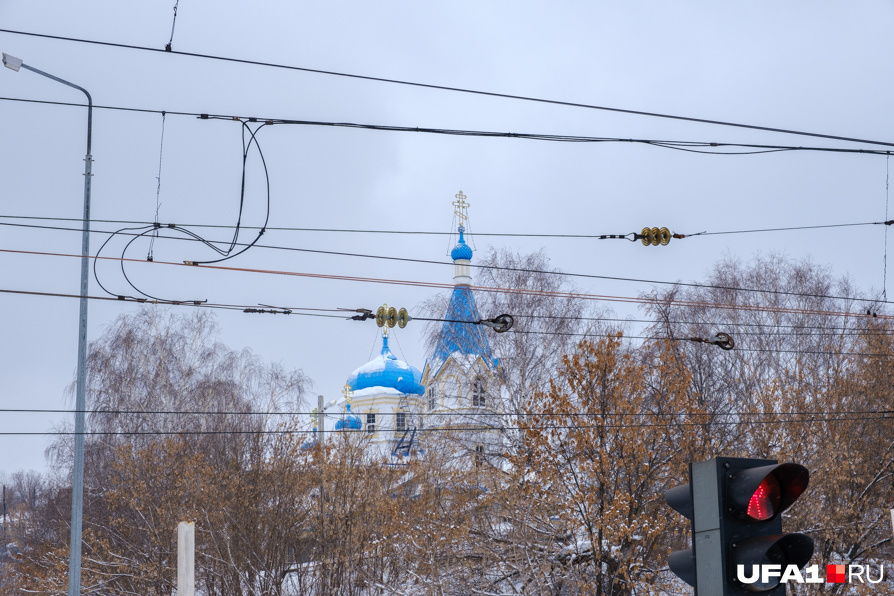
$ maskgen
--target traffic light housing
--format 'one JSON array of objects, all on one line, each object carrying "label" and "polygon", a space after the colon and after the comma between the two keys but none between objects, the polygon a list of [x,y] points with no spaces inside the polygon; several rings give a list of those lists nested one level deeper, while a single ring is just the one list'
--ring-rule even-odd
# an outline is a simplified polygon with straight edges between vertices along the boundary
[{"label": "traffic light housing", "polygon": [[[785,584],[780,582],[780,574],[753,574],[754,566],[777,565],[783,572],[788,565],[803,567],[813,554],[813,540],[806,535],[794,533],[782,534],[781,514],[799,498],[809,484],[809,471],[801,465],[792,463],[780,464],[775,460],[731,458],[719,458],[690,464],[690,484],[671,488],[664,496],[671,507],[692,521],[693,548],[672,553],[667,561],[672,572],[696,588],[696,596],[741,596],[759,593],[775,596],[785,596]],[[744,577],[753,578],[752,583],[743,583],[736,572],[739,565],[743,565]]]}]

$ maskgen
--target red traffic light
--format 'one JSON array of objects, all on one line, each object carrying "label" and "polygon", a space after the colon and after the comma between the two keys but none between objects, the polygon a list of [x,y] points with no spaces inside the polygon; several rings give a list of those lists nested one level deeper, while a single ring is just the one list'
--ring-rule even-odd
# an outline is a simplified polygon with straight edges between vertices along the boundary
[{"label": "red traffic light", "polygon": [[729,482],[730,513],[743,519],[765,521],[773,519],[793,504],[809,485],[809,472],[805,467],[798,464],[789,463],[764,466],[742,470],[733,475]]},{"label": "red traffic light", "polygon": [[747,516],[753,519],[762,521],[771,519],[775,514],[781,502],[781,488],[778,481],[775,476],[770,475],[763,479],[757,489],[751,497],[746,512]]}]

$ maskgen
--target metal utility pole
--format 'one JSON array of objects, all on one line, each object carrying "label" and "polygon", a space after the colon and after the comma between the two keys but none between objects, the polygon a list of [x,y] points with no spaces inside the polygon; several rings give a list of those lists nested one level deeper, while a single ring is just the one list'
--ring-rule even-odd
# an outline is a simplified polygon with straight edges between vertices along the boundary
[{"label": "metal utility pole", "polygon": [[177,573],[177,596],[195,596],[195,522],[179,522],[178,528]]},{"label": "metal utility pole", "polygon": [[319,445],[321,449],[324,447],[325,419],[324,395],[318,395],[318,437]]},{"label": "metal utility pole", "polygon": [[25,64],[22,60],[2,53],[2,61],[5,66],[17,72],[22,68],[83,92],[86,96],[88,103],[87,136],[84,181],[84,199],[82,237],[78,350],[75,415],[75,442],[73,476],[71,533],[70,538],[69,596],[80,596],[80,590],[84,468],[86,389],[88,266],[89,254],[90,208],[92,170],[92,97],[84,88]]}]

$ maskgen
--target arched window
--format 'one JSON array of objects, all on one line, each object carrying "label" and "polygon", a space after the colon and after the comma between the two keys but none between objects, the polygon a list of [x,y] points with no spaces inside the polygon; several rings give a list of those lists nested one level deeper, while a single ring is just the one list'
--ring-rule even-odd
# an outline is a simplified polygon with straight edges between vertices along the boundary
[{"label": "arched window", "polygon": [[437,390],[434,384],[428,388],[428,408],[430,412],[436,409],[438,405],[438,401]]},{"label": "arched window", "polygon": [[482,377],[476,377],[472,383],[472,407],[486,407],[486,395],[487,385],[485,379]]},{"label": "arched window", "polygon": [[473,457],[473,460],[475,467],[480,467],[485,461],[485,450],[484,445],[479,444],[475,446]]}]

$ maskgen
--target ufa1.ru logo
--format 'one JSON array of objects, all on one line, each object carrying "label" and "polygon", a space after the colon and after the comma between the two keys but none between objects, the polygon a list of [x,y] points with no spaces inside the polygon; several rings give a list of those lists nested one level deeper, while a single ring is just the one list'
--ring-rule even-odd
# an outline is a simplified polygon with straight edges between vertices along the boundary
[{"label": "ufa1.ru logo", "polygon": [[778,583],[851,583],[855,582],[875,584],[884,580],[884,565],[878,565],[877,577],[872,577],[871,566],[857,565],[827,565],[826,578],[819,576],[819,565],[813,565],[804,569],[804,574],[796,565],[789,565],[784,568],[780,565],[769,564],[767,565],[752,565],[750,573],[746,573],[746,565],[737,565],[737,580],[744,584],[774,585]]}]

